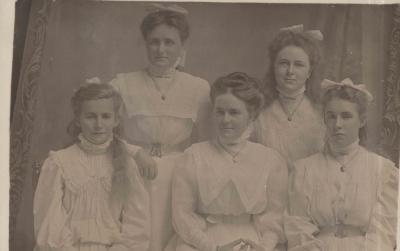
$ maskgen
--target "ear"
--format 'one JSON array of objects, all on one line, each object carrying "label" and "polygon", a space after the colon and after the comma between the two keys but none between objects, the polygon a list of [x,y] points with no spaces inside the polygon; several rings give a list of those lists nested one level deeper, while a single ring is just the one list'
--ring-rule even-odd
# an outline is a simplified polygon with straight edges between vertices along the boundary
[{"label": "ear", "polygon": [[256,112],[254,108],[252,108],[251,110],[250,108],[249,116],[250,114],[249,124],[253,122],[257,119]]},{"label": "ear", "polygon": [[360,116],[360,123],[361,121],[360,128],[361,128],[365,126],[367,122],[366,120],[366,116]]},{"label": "ear", "polygon": [[81,127],[80,122],[81,121],[77,118],[74,118],[74,122],[73,122],[79,129]]},{"label": "ear", "polygon": [[325,112],[322,113],[324,125],[326,126],[327,122],[326,124],[326,117]]},{"label": "ear", "polygon": [[313,70],[313,69],[310,65],[310,69],[308,73],[307,79],[309,79],[311,77]]},{"label": "ear", "polygon": [[115,118],[114,124],[114,128],[115,128],[120,125],[120,118],[121,117],[117,116]]}]

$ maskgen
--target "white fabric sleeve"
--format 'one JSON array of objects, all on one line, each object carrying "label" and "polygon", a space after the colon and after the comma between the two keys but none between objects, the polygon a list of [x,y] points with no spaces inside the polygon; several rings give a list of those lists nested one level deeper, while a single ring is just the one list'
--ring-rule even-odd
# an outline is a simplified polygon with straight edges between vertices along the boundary
[{"label": "white fabric sleeve", "polygon": [[366,234],[366,250],[370,251],[381,250],[385,251],[388,250],[393,251],[396,244],[397,211],[398,191],[398,170],[393,163],[383,158],[379,163],[382,167],[378,167],[380,171],[378,176],[380,180],[379,181],[376,204],[374,206],[369,228]]},{"label": "white fabric sleeve", "polygon": [[121,74],[117,74],[115,78],[110,81],[109,84],[113,87],[119,92],[121,92],[120,83],[121,85],[121,78],[118,76]]},{"label": "white fabric sleeve", "polygon": [[124,124],[124,120],[127,118],[128,114],[126,106],[126,93],[126,88],[124,83],[125,80],[123,76],[125,75],[123,74],[117,74],[117,76],[108,83],[110,85],[120,94],[123,101],[123,105],[121,107],[119,111],[119,114],[121,119],[120,123],[123,124]]},{"label": "white fabric sleeve", "polygon": [[198,103],[198,109],[195,123],[196,137],[195,142],[198,142],[206,140],[210,138],[212,128],[211,127],[210,119],[211,117],[212,107],[210,97],[210,86],[208,82],[204,80],[202,80],[198,90],[198,96],[199,94]]},{"label": "white fabric sleeve", "polygon": [[135,156],[140,149],[142,149],[142,147],[136,145],[128,144],[124,139],[123,143],[124,142],[126,146],[126,148],[130,156],[135,159]]},{"label": "white fabric sleeve", "polygon": [[289,189],[288,193],[289,197],[289,204],[284,216],[284,227],[286,236],[288,243],[288,251],[313,250],[323,250],[324,244],[313,235],[319,231],[318,226],[314,224],[311,217],[309,207],[310,209],[311,192],[307,183],[307,168],[299,164],[295,163],[289,177]]},{"label": "white fabric sleeve", "polygon": [[193,157],[186,151],[181,165],[178,165],[174,171],[172,186],[172,219],[174,228],[176,232],[183,241],[201,251],[212,251],[216,250],[216,246],[212,240],[206,235],[205,230],[207,226],[205,219],[196,212],[197,207],[198,195]]},{"label": "white fabric sleeve", "polygon": [[129,180],[129,191],[127,199],[123,205],[121,217],[121,224],[122,222],[121,231],[120,242],[113,245],[110,249],[110,251],[122,251],[139,250],[144,251],[149,250],[150,242],[150,204],[148,191],[145,188],[143,179],[139,175],[137,167],[133,159],[130,159],[131,163],[127,173]]},{"label": "white fabric sleeve", "polygon": [[256,225],[256,229],[261,233],[261,244],[266,251],[274,250],[275,246],[279,243],[285,242],[285,238],[283,230],[283,213],[287,204],[287,193],[288,173],[286,163],[287,162],[278,155],[275,161],[269,163],[273,163],[273,168],[270,170],[266,185],[267,193],[267,206],[263,213],[254,216],[254,220]]},{"label": "white fabric sleeve", "polygon": [[73,246],[74,242],[72,233],[68,226],[69,216],[64,208],[62,200],[64,192],[64,181],[62,175],[62,168],[57,163],[54,156],[54,153],[50,153],[49,159],[46,159],[42,167],[40,176],[34,197],[34,207],[33,211],[34,219],[34,230],[36,241],[36,250],[46,251],[49,250],[76,250]]}]

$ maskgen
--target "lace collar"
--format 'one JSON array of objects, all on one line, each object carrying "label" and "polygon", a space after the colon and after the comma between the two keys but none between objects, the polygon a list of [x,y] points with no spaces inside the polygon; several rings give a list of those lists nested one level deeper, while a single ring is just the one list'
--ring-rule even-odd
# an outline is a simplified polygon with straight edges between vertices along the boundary
[{"label": "lace collar", "polygon": [[174,67],[170,68],[165,70],[153,65],[149,65],[149,66],[147,69],[148,74],[152,77],[161,78],[173,78],[174,74],[175,76],[176,68]]},{"label": "lace collar", "polygon": [[279,94],[279,98],[285,100],[297,100],[303,96],[306,89],[304,85],[302,88],[301,88],[292,92],[289,92],[285,90],[284,89],[279,87],[279,84],[276,88]]},{"label": "lace collar", "polygon": [[334,156],[334,157],[343,156],[349,155],[357,150],[359,146],[359,139],[348,145],[343,147],[339,147],[333,144],[329,141],[328,141],[326,145],[327,149],[325,149],[330,151],[328,152]]},{"label": "lace collar", "polygon": [[223,150],[230,154],[233,158],[241,152],[245,146],[247,141],[250,137],[254,127],[252,122],[250,123],[247,128],[243,131],[242,135],[238,138],[233,140],[228,140],[218,136],[216,140],[216,143],[220,145]]},{"label": "lace collar", "polygon": [[86,152],[92,154],[102,154],[107,152],[112,141],[113,141],[113,137],[112,137],[102,144],[94,144],[85,138],[81,132],[78,137],[79,141],[80,141],[78,145]]}]

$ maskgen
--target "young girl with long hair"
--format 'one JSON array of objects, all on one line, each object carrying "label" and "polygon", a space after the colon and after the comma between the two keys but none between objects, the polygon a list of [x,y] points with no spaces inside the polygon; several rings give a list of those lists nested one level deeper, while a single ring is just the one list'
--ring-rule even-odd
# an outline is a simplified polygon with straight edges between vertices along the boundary
[{"label": "young girl with long hair", "polygon": [[73,144],[59,151],[51,151],[42,168],[34,199],[34,227],[36,239],[36,250],[45,251],[86,251],[148,250],[150,233],[149,224],[149,198],[133,156],[141,149],[127,143],[119,137],[118,132],[120,120],[119,111],[122,105],[122,99],[116,90],[108,84],[91,84],[81,86],[75,93],[71,102],[74,115],[74,119],[68,128],[70,133],[76,140]]}]

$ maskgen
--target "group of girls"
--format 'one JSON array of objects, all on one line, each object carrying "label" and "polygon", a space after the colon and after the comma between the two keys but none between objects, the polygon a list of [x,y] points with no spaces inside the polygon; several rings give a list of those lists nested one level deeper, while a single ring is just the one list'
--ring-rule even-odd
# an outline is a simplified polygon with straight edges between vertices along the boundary
[{"label": "group of girls", "polygon": [[[145,43],[150,66],[141,71],[119,74],[109,83],[84,84],[74,94],[71,101],[74,117],[67,131],[76,139],[75,143],[64,149],[51,152],[43,165],[34,200],[34,214],[36,250],[45,251],[196,251],[216,251],[329,250],[336,251],[393,250],[395,245],[398,175],[394,163],[361,147],[359,134],[366,124],[367,105],[373,98],[364,85],[353,83],[349,78],[339,82],[327,80],[318,83],[315,76],[320,60],[319,44],[323,35],[317,31],[304,31],[301,25],[280,30],[269,47],[270,67],[265,85],[245,73],[237,72],[218,78],[211,86],[204,80],[179,70],[184,60],[184,45],[190,33],[185,11],[182,7],[160,7],[146,16],[140,26]],[[321,102],[311,94],[310,86],[321,84]]]}]

